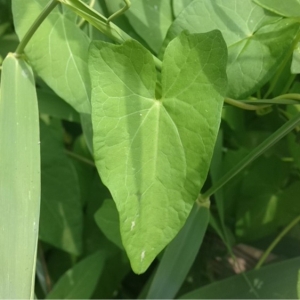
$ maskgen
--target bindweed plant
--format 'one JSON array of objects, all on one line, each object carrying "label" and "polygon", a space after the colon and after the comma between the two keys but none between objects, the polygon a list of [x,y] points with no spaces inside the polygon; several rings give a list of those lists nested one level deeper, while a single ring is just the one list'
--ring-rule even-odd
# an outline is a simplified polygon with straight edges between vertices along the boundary
[{"label": "bindweed plant", "polygon": [[[0,0],[0,54],[3,58],[1,70],[0,126],[0,295],[1,299],[34,298],[63,299],[110,298],[297,298],[297,274],[300,268],[299,235],[300,206],[299,202],[300,184],[300,84],[297,75],[300,71],[300,9],[298,1],[260,0],[82,0]],[[252,267],[236,251],[244,246],[255,263]],[[278,262],[265,267],[261,266],[272,258]]]}]

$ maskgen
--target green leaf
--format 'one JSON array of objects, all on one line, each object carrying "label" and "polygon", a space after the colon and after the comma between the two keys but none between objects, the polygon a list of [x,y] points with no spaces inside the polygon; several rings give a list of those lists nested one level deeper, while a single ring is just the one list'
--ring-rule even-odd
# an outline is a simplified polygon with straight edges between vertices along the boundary
[{"label": "green leaf", "polygon": [[38,107],[33,74],[32,70],[26,62],[9,54],[3,62],[1,78],[0,111],[0,134],[1,138],[0,147],[0,209],[1,213],[0,224],[1,231],[0,238],[0,299],[33,299],[37,242],[40,204],[40,163]]},{"label": "green leaf", "polygon": [[244,240],[257,240],[270,234],[274,233],[279,229],[280,223],[280,217],[283,211],[280,207],[282,200],[280,199],[281,187],[288,176],[289,169],[287,164],[275,157],[266,158],[262,157],[255,162],[249,169],[249,173],[245,176],[241,185],[241,191],[238,197],[244,200],[238,202],[236,205],[236,235]]},{"label": "green leaf", "polygon": [[[37,74],[62,98],[72,106],[79,112],[86,113],[90,113],[90,105],[89,101],[90,95],[90,82],[87,64],[89,39],[80,29],[76,24],[69,19],[67,15],[61,13],[58,8],[55,8],[38,29],[25,49],[26,54]],[[14,22],[17,34],[21,40],[30,26],[48,2],[48,0],[34,0],[30,1],[14,0],[13,5]]]},{"label": "green leaf", "polygon": [[175,238],[167,247],[160,262],[159,266],[156,272],[148,293],[146,299],[173,299],[180,288],[193,264],[200,247],[209,222],[209,201],[202,203],[196,203],[193,208],[184,226]]},{"label": "green leaf", "polygon": [[82,245],[82,212],[80,198],[80,193],[78,180],[75,168],[64,152],[61,128],[56,129],[55,126],[48,126],[41,122],[41,128],[42,182],[41,209],[41,218],[39,235],[40,239],[61,249],[70,253],[76,254],[80,254]]},{"label": "green leaf", "polygon": [[297,289],[297,294],[299,300],[300,298],[300,269],[298,272],[298,276]]},{"label": "green leaf", "polygon": [[206,0],[196,0],[191,3],[178,17],[173,23],[168,32],[163,48],[175,37],[183,30],[187,30],[192,33],[197,33],[206,32],[215,29],[219,29],[223,35],[228,47],[228,67],[227,71],[229,84],[228,95],[237,99],[246,97],[250,95],[265,84],[274,74],[278,67],[278,62],[283,61],[291,52],[293,48],[292,43],[296,36],[299,26],[299,24],[292,20],[281,20],[281,17],[266,12],[250,0],[246,0],[242,2],[239,0],[218,0],[214,1]]},{"label": "green leaf", "polygon": [[172,0],[173,10],[175,16],[177,17],[192,1],[193,3],[193,0]]},{"label": "green leaf", "polygon": [[286,1],[278,0],[252,0],[256,3],[266,9],[274,13],[278,14],[282,16],[296,18],[300,16],[300,2],[297,0],[290,0]]},{"label": "green leaf", "polygon": [[56,284],[51,291],[47,296],[46,299],[89,299],[92,295],[102,271],[104,264],[105,260],[105,256],[103,252],[97,252],[87,257],[65,273]]},{"label": "green leaf", "polygon": [[125,14],[129,20],[130,23],[137,33],[143,38],[153,51],[157,53],[160,49],[167,32],[172,22],[172,9],[170,0],[160,1],[162,0],[132,0],[130,9]]},{"label": "green leaf", "polygon": [[104,184],[110,189],[120,215],[122,241],[131,262],[133,270],[137,273],[143,273],[155,257],[174,237],[183,225],[206,177],[220,121],[223,95],[226,85],[226,75],[225,70],[227,58],[226,47],[219,31],[194,35],[183,33],[170,44],[166,50],[162,68],[162,99],[155,99],[156,71],[152,55],[135,41],[127,41],[121,47],[101,42],[91,45],[89,64],[93,88],[92,94],[94,141],[94,151],[96,164]]},{"label": "green leaf", "polygon": [[123,247],[120,232],[120,224],[118,212],[114,203],[112,199],[105,199],[101,207],[99,208],[95,214],[95,220],[97,224],[107,238],[121,249],[123,249]]},{"label": "green leaf", "polygon": [[294,50],[293,55],[293,57],[291,67],[291,73],[294,74],[299,74],[300,72],[300,43],[298,43]]},{"label": "green leaf", "polygon": [[234,276],[224,280],[216,282],[181,296],[180,299],[257,299],[297,299],[297,294],[296,289],[300,258],[297,258],[288,260],[262,268],[256,271],[255,270],[245,273],[248,279],[247,281],[242,275]]},{"label": "green leaf", "polygon": [[39,110],[40,114],[45,114],[56,118],[65,120],[73,122],[80,122],[80,118],[78,113],[68,104],[65,102],[55,94],[53,92],[45,90],[46,89],[37,89],[38,100],[39,106]]}]

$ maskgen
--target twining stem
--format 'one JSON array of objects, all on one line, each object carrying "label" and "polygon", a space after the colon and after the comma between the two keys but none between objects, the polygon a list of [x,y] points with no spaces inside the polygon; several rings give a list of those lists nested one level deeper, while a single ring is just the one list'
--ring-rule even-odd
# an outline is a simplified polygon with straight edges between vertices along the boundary
[{"label": "twining stem", "polygon": [[270,245],[264,253],[258,262],[254,269],[257,270],[261,267],[269,255],[276,246],[289,231],[296,225],[300,222],[300,216],[298,216],[280,232],[280,233]]},{"label": "twining stem", "polygon": [[[298,101],[300,101],[300,94],[292,93],[288,93],[290,94],[284,94],[279,96],[272,99],[258,99],[254,98],[253,100],[237,100],[226,97],[224,100],[224,102],[231,105],[242,109],[249,110],[257,110],[269,107],[273,105],[274,104],[300,104]],[[264,104],[266,105],[261,105]]]},{"label": "twining stem", "polygon": [[270,105],[254,105],[245,103],[242,101],[235,100],[230,98],[225,98],[224,101],[226,103],[239,108],[246,110],[258,110],[264,108],[272,106]]},{"label": "twining stem", "polygon": [[222,187],[249,164],[261,155],[296,127],[300,124],[300,113],[299,113],[288,121],[269,137],[251,152],[243,159],[233,168],[217,181],[212,187],[202,194],[202,197],[205,198],[211,197],[214,193]]},{"label": "twining stem", "polygon": [[107,23],[108,23],[112,20],[116,18],[121,15],[130,8],[131,4],[132,3],[128,0],[124,0],[125,4],[125,6],[121,9],[113,14],[107,19]]},{"label": "twining stem", "polygon": [[46,6],[34,22],[26,33],[22,40],[20,42],[15,52],[15,55],[18,57],[22,56],[23,53],[26,46],[36,31],[45,19],[58,4],[59,2],[56,0],[51,0]]},{"label": "twining stem", "polygon": [[284,94],[276,97],[273,99],[290,99],[300,101],[300,94],[292,93],[288,93],[290,94]]}]

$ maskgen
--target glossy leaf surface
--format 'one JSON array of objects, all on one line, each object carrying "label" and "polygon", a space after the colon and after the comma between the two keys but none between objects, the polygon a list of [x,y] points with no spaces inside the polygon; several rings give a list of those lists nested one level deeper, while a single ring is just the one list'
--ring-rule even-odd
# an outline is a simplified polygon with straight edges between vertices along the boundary
[{"label": "glossy leaf surface", "polygon": [[225,71],[227,56],[225,44],[219,32],[215,31],[209,33],[192,35],[183,33],[171,43],[166,50],[162,70],[162,97],[157,99],[155,93],[155,88],[157,83],[155,66],[151,54],[136,42],[130,40],[120,47],[101,42],[92,44],[89,63],[93,87],[92,94],[94,141],[94,149],[96,164],[104,184],[108,186],[119,211],[122,241],[131,262],[133,270],[137,273],[143,273],[155,257],[177,233],[184,223],[206,177],[220,120],[222,104],[222,94],[226,87],[226,76]]}]

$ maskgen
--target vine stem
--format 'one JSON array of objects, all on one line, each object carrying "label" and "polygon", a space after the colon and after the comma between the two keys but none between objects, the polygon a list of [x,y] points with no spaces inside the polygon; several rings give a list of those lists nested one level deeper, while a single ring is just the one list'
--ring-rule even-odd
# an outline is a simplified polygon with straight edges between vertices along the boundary
[{"label": "vine stem", "polygon": [[300,222],[300,216],[298,216],[283,229],[280,233],[270,245],[264,253],[258,262],[254,269],[257,270],[261,267],[269,255],[276,246],[289,231],[296,225]]},{"label": "vine stem", "polygon": [[233,106],[246,110],[257,110],[268,107],[272,106],[270,105],[255,105],[244,103],[241,101],[235,100],[227,97],[227,98],[224,99],[224,102]]},{"label": "vine stem", "polygon": [[242,170],[249,164],[261,155],[296,127],[300,124],[300,113],[299,113],[288,121],[275,132],[268,138],[252,151],[233,168],[222,177],[210,188],[204,193],[202,195],[203,198],[208,198],[210,197],[236,175]]},{"label": "vine stem", "polygon": [[34,22],[26,33],[22,40],[20,42],[15,52],[16,57],[18,57],[22,56],[23,53],[26,46],[36,31],[45,19],[58,4],[59,3],[57,0],[53,0],[48,3],[40,14]]}]

